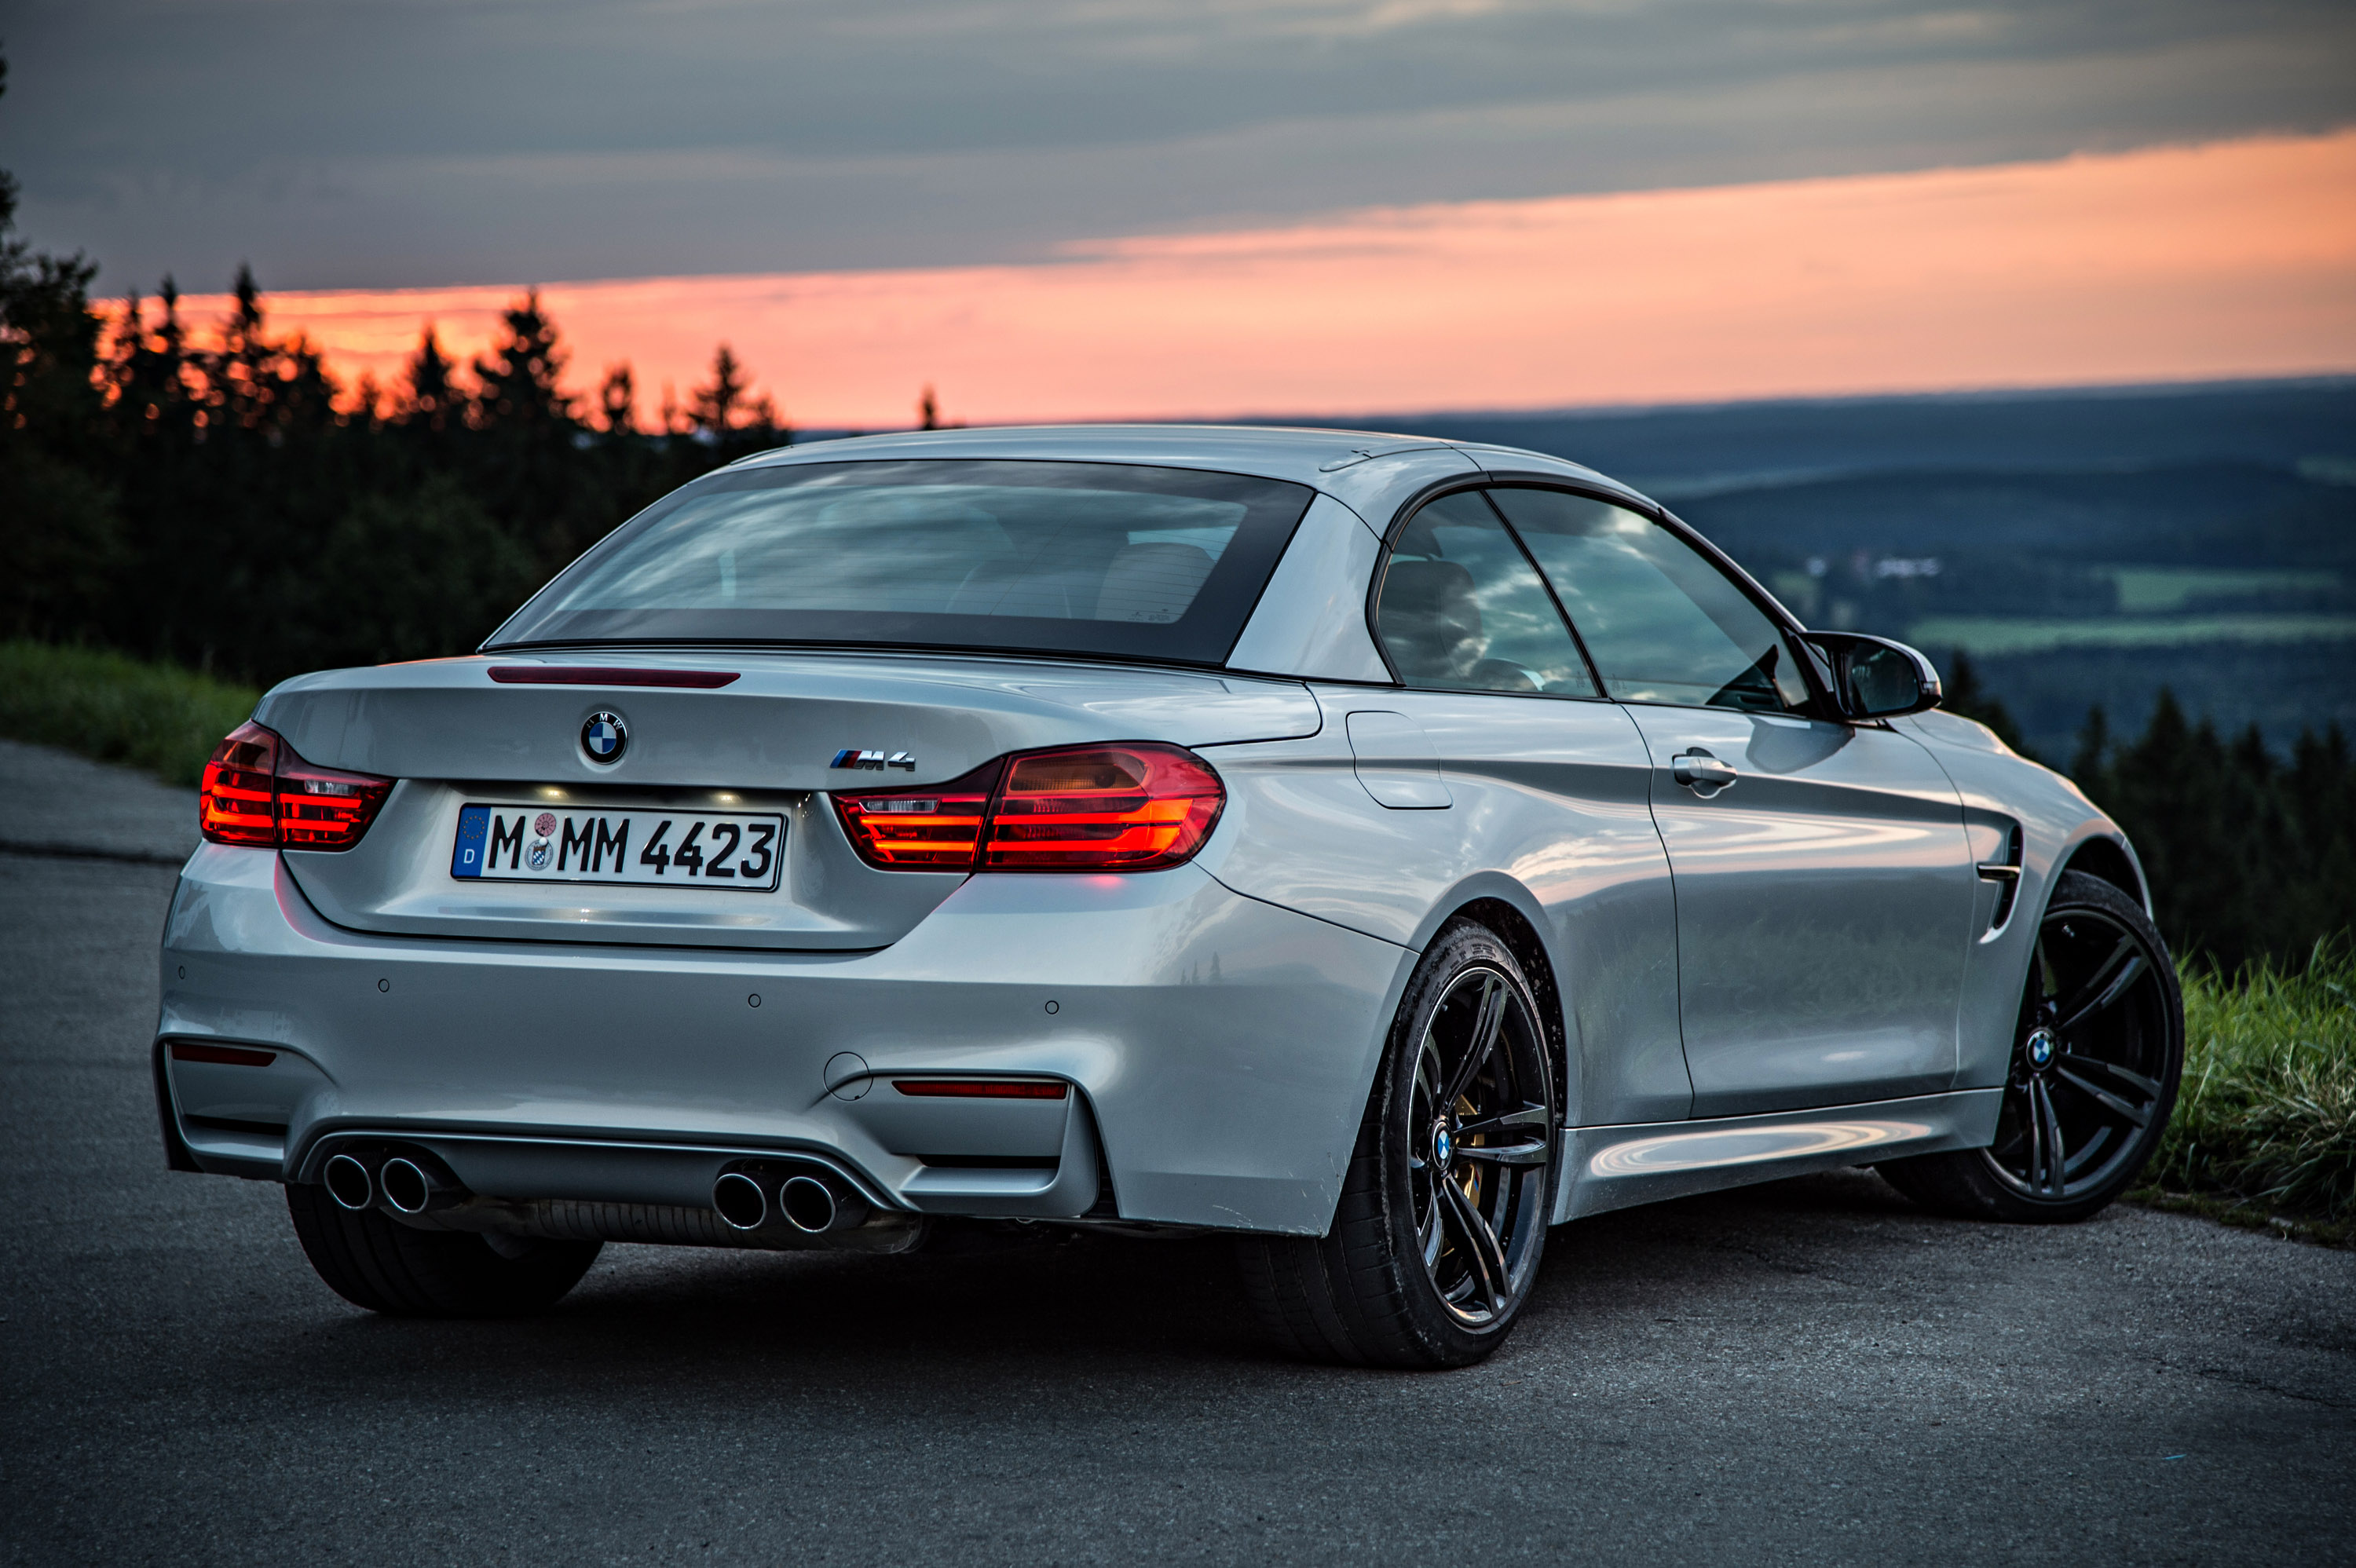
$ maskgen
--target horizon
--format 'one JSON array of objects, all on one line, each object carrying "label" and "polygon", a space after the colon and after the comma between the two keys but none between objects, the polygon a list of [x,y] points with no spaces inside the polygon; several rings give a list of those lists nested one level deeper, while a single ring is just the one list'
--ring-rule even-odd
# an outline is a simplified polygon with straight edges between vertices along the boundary
[{"label": "horizon", "polygon": [[[995,266],[596,280],[537,286],[572,355],[566,387],[585,392],[609,366],[629,363],[647,403],[685,398],[723,341],[793,424],[834,429],[898,425],[931,386],[946,418],[980,424],[1264,417],[1309,407],[1347,418],[1383,411],[1631,406],[2328,376],[2356,372],[2356,130],[1980,167],[1600,196],[1371,208],[1280,228],[1075,244],[1061,260]],[[291,291],[268,295],[275,331],[302,333],[354,380],[363,373],[390,388],[429,324],[455,359],[480,350],[524,283],[433,289]],[[226,295],[187,296],[189,317],[220,314]]]}]

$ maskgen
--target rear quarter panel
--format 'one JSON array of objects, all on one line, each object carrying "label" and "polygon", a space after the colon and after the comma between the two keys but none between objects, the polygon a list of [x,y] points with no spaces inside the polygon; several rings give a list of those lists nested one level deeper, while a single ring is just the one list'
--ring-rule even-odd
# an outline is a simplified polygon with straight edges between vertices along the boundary
[{"label": "rear quarter panel", "polygon": [[[1488,756],[1470,766],[1457,760],[1479,749],[1448,732],[1446,718],[1418,699],[1458,700],[1445,694],[1323,688],[1314,688],[1328,720],[1317,736],[1304,741],[1211,748],[1205,752],[1227,783],[1227,817],[1199,863],[1238,892],[1420,951],[1451,913],[1477,898],[1513,903],[1538,933],[1565,1005],[1570,1120],[1581,1124],[1664,1120],[1685,1116],[1692,1098],[1677,1026],[1675,915],[1665,852],[1651,821],[1643,741],[1614,704],[1534,703],[1519,756],[1511,735],[1483,734]],[[1409,708],[1435,733],[1453,805],[1443,810],[1389,810],[1376,804],[1358,780],[1343,716],[1351,710]]]}]

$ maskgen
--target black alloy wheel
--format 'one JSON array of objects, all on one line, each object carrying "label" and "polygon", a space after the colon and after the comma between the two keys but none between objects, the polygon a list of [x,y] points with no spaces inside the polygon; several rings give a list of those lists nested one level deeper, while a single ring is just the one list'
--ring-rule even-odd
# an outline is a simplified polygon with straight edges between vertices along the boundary
[{"label": "black alloy wheel", "polygon": [[1426,1276],[1449,1312],[1466,1328],[1483,1329],[1503,1320],[1526,1289],[1547,1229],[1542,1201],[1551,1154],[1549,1095],[1544,1080],[1542,1040],[1533,1010],[1505,971],[1479,964],[1457,972],[1433,1009],[1419,1040],[1408,1117],[1406,1160],[1414,1228]]},{"label": "black alloy wheel", "polygon": [[1425,953],[1395,1021],[1331,1230],[1325,1238],[1250,1237],[1240,1245],[1247,1290],[1265,1323],[1289,1350],[1311,1360],[1405,1368],[1462,1366],[1484,1358],[1501,1343],[1527,1298],[1543,1254],[1553,1194],[1559,1116],[1551,1050],[1531,987],[1511,952],[1488,929],[1464,921],[1448,927]]},{"label": "black alloy wheel", "polygon": [[2156,1148],[2173,1109],[2183,1051],[2182,1003],[2175,968],[2162,940],[2137,902],[2111,884],[2077,872],[2062,876],[2037,933],[1994,1141],[1985,1148],[1892,1162],[1879,1168],[1896,1186],[1930,1208],[1976,1217],[2032,1221],[2065,1221],[2085,1218],[2107,1205],[2136,1179]]}]

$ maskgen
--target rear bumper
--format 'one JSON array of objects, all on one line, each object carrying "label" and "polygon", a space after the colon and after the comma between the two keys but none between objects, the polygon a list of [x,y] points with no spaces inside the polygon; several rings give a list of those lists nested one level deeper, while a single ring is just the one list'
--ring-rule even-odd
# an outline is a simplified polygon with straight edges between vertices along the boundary
[{"label": "rear bumper", "polygon": [[[1065,1217],[1087,1211],[1141,1221],[1320,1234],[1330,1222],[1386,1026],[1414,958],[1407,949],[1235,894],[1194,867],[1134,877],[975,877],[891,948],[852,955],[451,941],[360,933],[329,924],[305,901],[273,852],[205,846],[186,867],[164,937],[157,1074],[177,1162],[220,1173],[305,1180],[325,1141],[357,1136],[433,1139],[465,1177],[468,1147],[509,1151],[477,1165],[485,1180],[568,1188],[496,1196],[675,1204],[734,1158],[799,1152],[835,1165],[887,1204],[923,1212]],[[893,1080],[905,1074],[1021,1075],[1070,1084],[1064,1100],[941,1100],[907,1097]],[[273,1052],[267,1066],[190,1060],[172,1044],[243,1043]],[[1100,1161],[1110,1193],[1074,1168]]]}]

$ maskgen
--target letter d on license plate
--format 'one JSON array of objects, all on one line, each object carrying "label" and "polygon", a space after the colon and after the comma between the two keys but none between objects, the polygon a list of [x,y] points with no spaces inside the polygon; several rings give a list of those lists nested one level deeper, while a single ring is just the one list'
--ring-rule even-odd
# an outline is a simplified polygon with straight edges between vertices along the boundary
[{"label": "letter d on license plate", "polygon": [[543,807],[468,804],[458,814],[451,871],[458,879],[696,887],[766,892],[778,887],[785,826],[780,816],[679,812],[551,810]]}]

